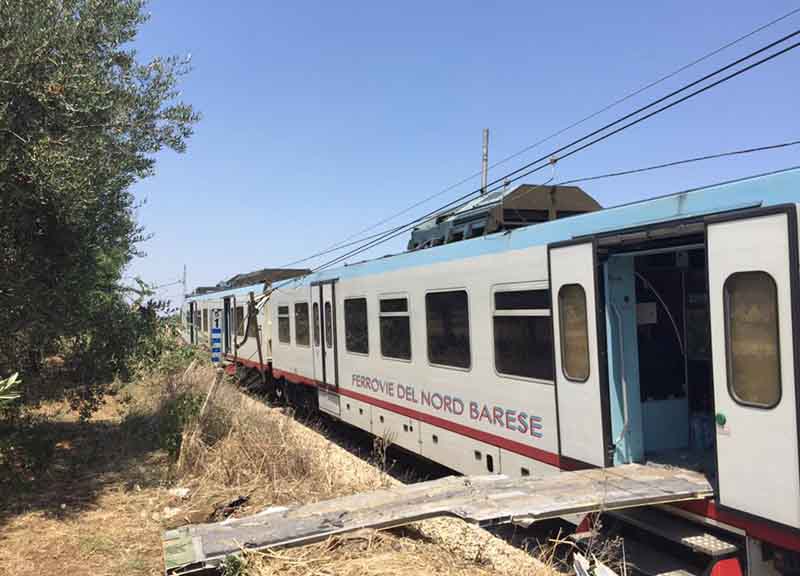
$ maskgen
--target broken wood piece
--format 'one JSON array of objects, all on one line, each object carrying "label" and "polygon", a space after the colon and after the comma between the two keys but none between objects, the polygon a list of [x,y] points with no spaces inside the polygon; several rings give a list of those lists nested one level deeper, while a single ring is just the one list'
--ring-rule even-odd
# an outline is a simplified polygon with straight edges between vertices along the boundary
[{"label": "broken wood piece", "polygon": [[386,529],[440,516],[452,516],[483,527],[507,523],[530,524],[534,522],[571,514],[598,512],[688,500],[703,499],[713,495],[712,487],[702,474],[686,470],[632,464],[611,468],[566,472],[542,478],[510,478],[501,475],[447,478],[405,486],[376,490],[305,505],[283,508],[271,508],[245,518],[230,519],[220,523],[193,525],[164,532],[165,571],[169,575],[197,574],[215,568],[227,555],[239,553],[243,549],[273,548],[309,544],[335,535],[367,528]]}]

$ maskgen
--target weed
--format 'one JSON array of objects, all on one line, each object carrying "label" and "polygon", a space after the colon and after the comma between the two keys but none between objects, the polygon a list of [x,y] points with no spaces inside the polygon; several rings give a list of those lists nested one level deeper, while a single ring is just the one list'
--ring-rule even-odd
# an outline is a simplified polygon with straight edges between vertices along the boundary
[{"label": "weed", "polygon": [[172,460],[177,461],[182,445],[184,430],[191,421],[198,416],[203,401],[202,397],[190,391],[185,391],[167,399],[161,418],[159,429],[159,442],[161,447],[166,450]]},{"label": "weed", "polygon": [[237,555],[232,555],[227,557],[226,557],[221,566],[222,576],[243,576],[246,574],[247,564],[247,560]]}]

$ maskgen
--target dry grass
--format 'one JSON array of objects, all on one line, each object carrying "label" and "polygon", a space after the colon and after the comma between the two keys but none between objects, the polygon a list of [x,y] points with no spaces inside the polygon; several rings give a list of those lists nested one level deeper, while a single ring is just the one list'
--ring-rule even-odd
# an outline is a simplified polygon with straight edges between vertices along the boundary
[{"label": "dry grass", "polygon": [[[290,415],[245,396],[224,380],[212,393],[205,413],[185,427],[179,463],[171,463],[157,441],[165,416],[178,397],[192,395],[204,399],[215,376],[212,367],[198,366],[169,378],[153,378],[121,390],[89,423],[82,423],[60,403],[45,404],[40,410],[58,447],[49,471],[22,491],[0,501],[0,574],[25,576],[44,573],[138,575],[162,573],[161,534],[165,528],[253,513],[267,506],[310,502],[393,484],[396,480],[336,445],[311,428],[292,419]],[[438,519],[390,532],[365,531],[297,549],[245,553],[246,574],[257,576],[276,574],[416,574],[515,574],[549,571],[525,553],[479,529],[454,519]],[[225,511],[225,503],[246,496],[246,504]],[[175,487],[188,491],[185,495],[176,494]]]},{"label": "dry grass", "polygon": [[[205,413],[186,430],[176,473],[181,486],[191,490],[188,499],[192,504],[185,517],[198,522],[198,517],[222,503],[241,497],[247,497],[247,504],[236,511],[236,516],[256,511],[268,506],[310,502],[385,486],[389,477],[372,466],[353,466],[351,455],[293,419],[281,409],[271,408],[242,394],[233,384],[223,380],[214,390]],[[213,377],[212,372],[199,370],[204,384],[195,388],[206,394]]]},{"label": "dry grass", "polygon": [[414,533],[392,533],[367,530],[340,537],[332,538],[326,542],[295,549],[251,553],[247,556],[246,573],[255,576],[303,576],[319,574],[386,576],[400,574],[412,574],[416,576],[439,575],[459,576],[496,574],[493,570],[464,559],[460,555]]}]

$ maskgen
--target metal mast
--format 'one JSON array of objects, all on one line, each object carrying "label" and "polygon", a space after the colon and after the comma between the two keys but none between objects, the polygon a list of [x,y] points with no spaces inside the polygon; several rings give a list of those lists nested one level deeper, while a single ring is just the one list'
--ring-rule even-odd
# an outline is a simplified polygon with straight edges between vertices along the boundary
[{"label": "metal mast", "polygon": [[482,195],[486,194],[488,182],[488,157],[489,135],[489,129],[484,127],[483,134],[482,165],[481,180],[481,193]]}]

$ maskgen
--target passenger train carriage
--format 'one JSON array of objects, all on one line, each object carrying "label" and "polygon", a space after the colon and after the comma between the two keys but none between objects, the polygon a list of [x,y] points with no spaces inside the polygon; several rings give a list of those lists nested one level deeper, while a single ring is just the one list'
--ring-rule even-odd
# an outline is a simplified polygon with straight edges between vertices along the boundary
[{"label": "passenger train carriage", "polygon": [[205,310],[222,317],[227,343],[245,337],[249,317],[259,319],[233,360],[268,371],[275,382],[312,391],[320,410],[419,455],[466,474],[500,473],[512,476],[541,476],[565,470],[647,462],[702,471],[716,488],[714,500],[669,506],[669,513],[741,543],[736,563],[712,564],[714,574],[796,572],[800,545],[800,459],[798,451],[798,278],[797,202],[800,198],[800,170],[789,170],[681,193],[315,273],[273,284],[260,284],[187,299],[186,330],[205,326]]}]

